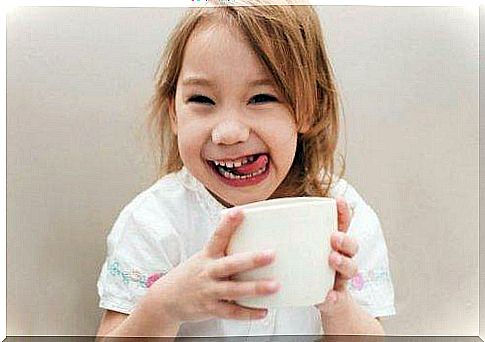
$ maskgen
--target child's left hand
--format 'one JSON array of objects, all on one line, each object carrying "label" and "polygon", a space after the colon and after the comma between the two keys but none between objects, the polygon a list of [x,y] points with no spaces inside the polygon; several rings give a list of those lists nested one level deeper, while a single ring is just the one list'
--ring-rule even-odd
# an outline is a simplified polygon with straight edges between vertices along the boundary
[{"label": "child's left hand", "polygon": [[346,291],[346,282],[357,274],[358,269],[356,264],[352,257],[358,252],[358,244],[356,240],[346,234],[350,224],[351,216],[346,202],[342,197],[336,197],[338,218],[338,231],[333,233],[330,240],[332,251],[329,257],[329,265],[336,270],[335,280],[333,290],[329,291],[324,302],[315,306],[320,310],[322,317],[322,322],[328,321],[329,317],[335,315],[336,304],[339,303],[339,306],[348,306],[350,294]]},{"label": "child's left hand", "polygon": [[[356,254],[358,250],[358,244],[356,240],[346,234],[350,224],[351,216],[346,201],[340,197],[336,199],[337,203],[338,221],[338,232],[333,233],[331,237],[331,246],[333,250],[329,257],[329,265],[336,270],[336,276],[334,286],[334,291],[341,292],[346,290],[346,282],[350,279],[357,275],[358,269],[354,260],[352,259]],[[330,291],[329,296],[339,295]]]},{"label": "child's left hand", "polygon": [[379,322],[362,309],[353,299],[346,286],[347,281],[357,275],[358,269],[354,260],[352,259],[356,254],[358,250],[358,244],[356,240],[346,234],[350,224],[351,216],[346,201],[342,198],[337,198],[338,224],[338,232],[333,233],[331,237],[331,246],[333,250],[329,257],[329,265],[336,270],[336,276],[333,290],[330,290],[324,302],[315,306],[319,309],[325,334],[337,335],[342,334],[374,334],[379,335],[384,333]]}]

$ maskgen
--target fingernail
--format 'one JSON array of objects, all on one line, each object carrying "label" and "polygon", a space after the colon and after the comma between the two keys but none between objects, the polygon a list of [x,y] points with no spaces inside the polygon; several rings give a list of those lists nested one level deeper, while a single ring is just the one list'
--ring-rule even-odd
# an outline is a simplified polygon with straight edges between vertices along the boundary
[{"label": "fingernail", "polygon": [[227,213],[227,214],[229,218],[234,218],[238,215],[241,210],[242,209],[240,209],[236,207],[229,209]]},{"label": "fingernail", "polygon": [[280,288],[280,284],[278,282],[274,281],[270,282],[267,285],[268,290],[273,292],[278,290]]},{"label": "fingernail", "polygon": [[273,250],[266,250],[261,253],[262,256],[265,260],[272,259],[275,257],[275,251]]}]

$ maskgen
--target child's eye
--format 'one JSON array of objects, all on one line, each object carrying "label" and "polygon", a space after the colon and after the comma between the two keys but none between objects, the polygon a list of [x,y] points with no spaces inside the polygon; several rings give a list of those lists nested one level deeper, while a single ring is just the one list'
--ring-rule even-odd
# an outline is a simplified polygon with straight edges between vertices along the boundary
[{"label": "child's eye", "polygon": [[206,104],[216,104],[211,99],[205,96],[201,95],[192,95],[188,100],[188,102],[192,102]]},{"label": "child's eye", "polygon": [[271,95],[267,94],[259,94],[252,97],[249,102],[252,103],[256,103],[254,104],[260,103],[277,101],[277,98]]}]

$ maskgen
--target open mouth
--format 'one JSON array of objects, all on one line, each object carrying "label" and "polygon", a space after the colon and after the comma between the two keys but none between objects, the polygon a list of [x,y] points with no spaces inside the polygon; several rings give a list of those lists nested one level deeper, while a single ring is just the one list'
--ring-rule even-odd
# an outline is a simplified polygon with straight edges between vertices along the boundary
[{"label": "open mouth", "polygon": [[234,186],[243,186],[256,184],[263,180],[268,174],[270,162],[269,155],[265,153],[255,154],[232,160],[209,160],[209,163],[214,171],[225,183]]}]

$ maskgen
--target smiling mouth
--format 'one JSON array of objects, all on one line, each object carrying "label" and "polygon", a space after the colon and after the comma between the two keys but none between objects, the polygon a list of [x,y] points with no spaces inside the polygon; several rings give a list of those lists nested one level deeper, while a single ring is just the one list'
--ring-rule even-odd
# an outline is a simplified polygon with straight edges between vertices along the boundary
[{"label": "smiling mouth", "polygon": [[260,154],[255,154],[232,160],[207,160],[213,170],[221,179],[225,183],[232,186],[242,186],[253,185],[263,180],[268,175],[270,161],[268,154],[264,153]]}]

